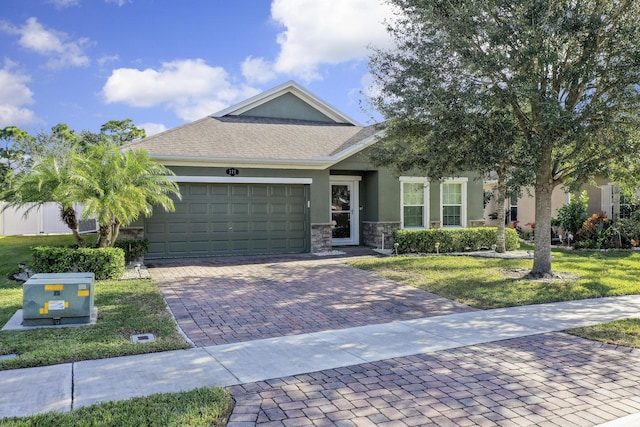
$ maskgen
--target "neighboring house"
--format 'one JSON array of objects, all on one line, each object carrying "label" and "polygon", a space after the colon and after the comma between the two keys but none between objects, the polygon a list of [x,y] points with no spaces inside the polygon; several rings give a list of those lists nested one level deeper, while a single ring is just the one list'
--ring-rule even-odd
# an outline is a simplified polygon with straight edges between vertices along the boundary
[{"label": "neighboring house", "polygon": [[[587,210],[588,215],[604,211],[608,218],[624,218],[630,215],[634,207],[631,200],[627,200],[617,184],[600,177],[596,179],[594,185],[583,185],[577,195],[585,189],[589,198]],[[535,224],[535,200],[533,188],[525,188],[520,198],[513,198],[505,202],[505,209],[507,213],[507,222],[512,225],[515,220],[523,230],[531,230],[531,224]],[[552,218],[557,217],[558,211],[563,205],[569,202],[569,194],[561,185],[554,189],[552,196],[551,214]],[[497,225],[495,215],[497,208],[495,197],[492,197],[485,206],[484,217],[487,225]],[[485,194],[492,193],[497,181],[488,178],[484,183]]]},{"label": "neighboring house", "polygon": [[341,245],[362,245],[390,247],[393,232],[401,228],[464,227],[483,224],[482,183],[474,174],[433,182],[422,176],[395,177],[388,168],[372,166],[367,151],[380,135],[379,126],[362,126],[295,83],[288,82],[210,116],[127,145],[122,149],[143,149],[174,172],[183,199],[176,202],[176,212],[168,213],[157,207],[152,215],[127,230],[150,240],[148,258],[189,257],[242,254],[324,252]]},{"label": "neighboring house", "polygon": [[[4,209],[5,202],[0,202],[0,234],[5,236],[12,235],[60,234],[71,234],[70,230],[60,217],[60,206],[56,203],[47,203],[29,210],[32,205],[28,205],[22,208],[8,208]],[[94,232],[98,229],[95,219],[91,219],[86,221],[80,221],[80,232]],[[82,206],[76,206],[77,213],[81,216]]]}]

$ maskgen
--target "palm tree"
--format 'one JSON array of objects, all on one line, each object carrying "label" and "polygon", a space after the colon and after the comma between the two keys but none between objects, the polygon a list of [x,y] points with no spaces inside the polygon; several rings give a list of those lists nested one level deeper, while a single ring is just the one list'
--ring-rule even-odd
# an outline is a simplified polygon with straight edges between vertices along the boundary
[{"label": "palm tree", "polygon": [[172,195],[180,198],[178,186],[168,176],[174,174],[170,170],[150,158],[146,152],[141,150],[132,150],[121,152],[115,143],[105,142],[91,147],[83,158],[79,158],[71,178],[74,184],[82,192],[83,215],[96,217],[99,225],[99,247],[113,246],[118,236],[120,227],[128,225],[138,219],[140,215],[151,216],[154,205],[160,205],[166,210],[171,211],[175,210]]},{"label": "palm tree", "polygon": [[79,201],[77,189],[71,181],[71,173],[78,158],[74,153],[65,158],[57,158],[52,156],[36,159],[31,169],[18,175],[7,190],[2,195],[7,202],[4,208],[29,206],[24,215],[48,202],[56,202],[59,206],[61,219],[69,228],[75,237],[79,247],[84,246],[84,240],[79,233],[79,220],[74,207],[74,202]]}]

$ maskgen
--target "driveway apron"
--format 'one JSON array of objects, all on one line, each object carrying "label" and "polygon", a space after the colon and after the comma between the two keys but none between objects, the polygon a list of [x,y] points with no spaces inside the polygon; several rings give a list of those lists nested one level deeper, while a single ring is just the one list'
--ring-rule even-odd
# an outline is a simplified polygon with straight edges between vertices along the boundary
[{"label": "driveway apron", "polygon": [[606,427],[630,427],[640,425],[640,352],[594,342],[555,332],[443,351],[391,359],[229,387],[237,404],[227,427],[344,426],[398,427],[421,426],[531,426],[540,427],[595,426],[606,423]]},{"label": "driveway apron", "polygon": [[339,329],[450,314],[475,310],[469,307],[343,264],[344,259],[331,259],[316,257],[293,256],[258,258],[246,257],[218,259],[175,260],[150,264],[150,271],[182,331],[198,347],[234,343],[258,339]]}]

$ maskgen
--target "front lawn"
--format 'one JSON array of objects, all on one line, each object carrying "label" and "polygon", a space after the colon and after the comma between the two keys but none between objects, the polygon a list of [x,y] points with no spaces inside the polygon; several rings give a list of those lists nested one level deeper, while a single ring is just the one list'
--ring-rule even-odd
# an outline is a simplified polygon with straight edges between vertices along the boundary
[{"label": "front lawn", "polygon": [[520,278],[532,267],[532,259],[509,259],[479,258],[467,256],[405,256],[359,260],[349,264],[355,267],[372,271],[389,278],[480,309],[486,309],[629,294],[640,294],[640,254],[632,251],[613,251],[603,252],[554,249],[552,266],[559,278],[551,280],[524,280]]},{"label": "front lawn", "polygon": [[[552,280],[525,280],[521,278],[532,266],[532,260],[526,259],[513,260],[464,256],[406,256],[358,260],[349,264],[355,267],[374,272],[386,277],[480,309],[486,309],[621,295],[640,294],[640,253],[628,251],[611,251],[603,252],[554,249],[552,264],[554,271],[559,277]],[[588,339],[626,347],[640,348],[640,319],[633,318],[583,328],[571,329],[565,332]]]},{"label": "front lawn", "polygon": [[[48,365],[67,362],[180,349],[189,347],[184,339],[180,336],[160,294],[152,281],[143,279],[122,281],[97,281],[95,287],[95,304],[98,309],[98,322],[94,325],[71,328],[35,329],[24,331],[0,331],[0,355],[19,354],[16,358],[0,360],[0,369],[9,369]],[[21,237],[0,237],[0,325],[4,326],[14,313],[22,307],[22,283],[7,279],[8,274],[19,271],[17,264],[21,261],[30,263],[30,247],[41,245],[70,245],[74,242],[72,236],[41,236]],[[132,334],[153,333],[158,339],[154,342],[133,344],[129,339]]]}]

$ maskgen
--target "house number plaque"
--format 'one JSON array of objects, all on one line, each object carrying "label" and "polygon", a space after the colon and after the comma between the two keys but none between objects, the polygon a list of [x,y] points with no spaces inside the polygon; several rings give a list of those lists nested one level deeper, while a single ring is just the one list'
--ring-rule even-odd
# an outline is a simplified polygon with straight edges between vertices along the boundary
[{"label": "house number plaque", "polygon": [[226,174],[231,176],[235,176],[239,174],[239,170],[236,168],[229,168],[226,170]]}]

